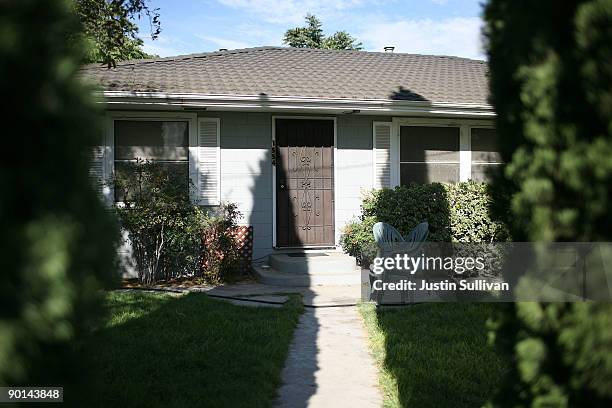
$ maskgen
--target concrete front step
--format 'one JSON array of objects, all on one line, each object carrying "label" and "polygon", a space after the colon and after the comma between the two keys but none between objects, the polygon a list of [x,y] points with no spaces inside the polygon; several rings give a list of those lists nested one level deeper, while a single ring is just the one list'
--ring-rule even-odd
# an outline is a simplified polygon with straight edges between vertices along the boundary
[{"label": "concrete front step", "polygon": [[338,251],[317,250],[315,251],[291,251],[277,252],[268,256],[268,262],[262,265],[255,265],[254,269],[261,282],[268,285],[283,286],[305,287],[315,285],[352,285],[361,283],[361,270],[357,267],[355,258]]},{"label": "concrete front step", "polygon": [[354,270],[357,267],[355,258],[341,252],[331,251],[323,252],[306,252],[284,253],[274,253],[269,256],[269,266],[277,271],[293,274],[304,274],[309,275],[321,273],[345,272]]},{"label": "concrete front step", "polygon": [[290,273],[281,271],[271,268],[265,268],[260,265],[254,265],[253,269],[258,277],[260,282],[267,285],[297,287],[305,287],[319,285],[357,285],[361,283],[361,270],[356,267],[351,270],[347,270],[339,272],[330,272],[326,273],[322,272],[314,273]]}]

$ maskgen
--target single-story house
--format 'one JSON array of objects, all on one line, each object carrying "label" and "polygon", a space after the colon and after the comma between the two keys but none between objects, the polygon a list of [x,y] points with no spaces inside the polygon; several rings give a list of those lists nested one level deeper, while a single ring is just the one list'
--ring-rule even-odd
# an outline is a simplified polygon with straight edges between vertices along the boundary
[{"label": "single-story house", "polygon": [[[260,47],[153,59],[122,62],[112,69],[96,64],[82,68],[83,75],[100,86],[106,111],[107,131],[96,159],[95,174],[102,180],[109,180],[122,165],[139,157],[164,162],[186,171],[196,187],[193,200],[204,206],[215,206],[224,201],[236,202],[244,216],[242,222],[254,228],[254,259],[280,248],[328,248],[337,246],[343,225],[360,213],[362,192],[374,188],[391,187],[406,183],[438,181],[451,182],[483,178],[485,167],[500,164],[495,150],[494,111],[488,103],[487,63],[483,61],[454,57],[382,52],[345,51],[272,47]],[[109,203],[120,199],[107,186],[101,193]]]}]

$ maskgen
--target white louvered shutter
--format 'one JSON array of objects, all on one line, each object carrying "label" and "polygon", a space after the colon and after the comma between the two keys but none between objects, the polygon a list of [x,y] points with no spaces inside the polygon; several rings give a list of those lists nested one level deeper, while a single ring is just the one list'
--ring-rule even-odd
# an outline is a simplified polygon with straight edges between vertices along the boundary
[{"label": "white louvered shutter", "polygon": [[219,119],[213,118],[200,118],[198,121],[198,141],[199,151],[198,155],[199,169],[199,203],[202,205],[218,205],[220,200],[220,176],[219,172],[220,166],[220,123]]},{"label": "white louvered shutter", "polygon": [[374,170],[374,188],[378,189],[391,186],[391,123],[383,122],[374,122],[373,129]]},{"label": "white louvered shutter", "polygon": [[101,145],[92,146],[91,159],[89,173],[92,182],[96,191],[101,198],[105,199],[104,192],[104,176],[105,146]]}]

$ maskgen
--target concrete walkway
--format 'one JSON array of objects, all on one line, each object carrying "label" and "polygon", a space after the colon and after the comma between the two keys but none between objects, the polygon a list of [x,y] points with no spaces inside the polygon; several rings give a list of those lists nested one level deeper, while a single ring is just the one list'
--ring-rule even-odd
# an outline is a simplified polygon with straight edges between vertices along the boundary
[{"label": "concrete walkway", "polygon": [[283,382],[279,390],[275,406],[296,408],[303,407],[349,407],[354,408],[382,406],[382,397],[378,388],[377,369],[368,349],[366,333],[356,306],[348,307],[329,307],[307,308],[301,317],[293,338],[282,375]]},{"label": "concrete walkway", "polygon": [[282,380],[275,406],[292,408],[309,407],[321,408],[332,407],[347,407],[354,408],[382,406],[382,398],[378,385],[378,372],[368,348],[366,331],[356,306],[365,296],[367,287],[363,285],[292,287],[269,286],[258,283],[241,283],[237,284],[216,286],[161,287],[157,290],[172,290],[181,294],[189,291],[202,292],[214,297],[218,297],[239,305],[265,307],[280,307],[288,300],[287,293],[300,293],[306,307],[296,328],[282,375]]},{"label": "concrete walkway", "polygon": [[345,306],[356,305],[361,301],[362,297],[363,285],[343,285],[327,286],[323,285],[306,287],[296,287],[274,286],[257,283],[242,283],[244,284],[223,285],[212,288],[196,288],[190,289],[196,291],[203,291],[211,296],[243,298],[246,300],[250,297],[256,295],[264,295],[294,293],[302,295],[303,304],[308,307]]},{"label": "concrete walkway", "polygon": [[[356,305],[362,300],[368,300],[367,270],[362,270],[362,283],[346,285],[313,285],[306,287],[284,286],[273,286],[251,281],[232,284],[226,284],[214,286],[208,285],[177,284],[173,285],[154,285],[150,289],[155,290],[179,292],[204,292],[213,297],[241,299],[247,302],[255,296],[272,295],[294,293],[302,295],[303,305],[309,307],[343,306]],[[133,290],[141,290],[139,287]]]}]

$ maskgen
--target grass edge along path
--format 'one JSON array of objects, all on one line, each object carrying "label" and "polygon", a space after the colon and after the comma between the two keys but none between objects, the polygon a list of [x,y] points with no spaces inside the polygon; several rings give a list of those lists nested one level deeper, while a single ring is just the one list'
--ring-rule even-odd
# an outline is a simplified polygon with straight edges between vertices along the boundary
[{"label": "grass edge along path", "polygon": [[282,308],[252,307],[238,306],[197,293],[182,295],[162,293],[114,291],[107,294],[106,301],[109,314],[103,325],[92,333],[80,347],[81,355],[87,360],[92,380],[85,398],[79,405],[92,407],[125,406],[170,407],[188,406],[233,407],[269,407],[272,403],[281,380],[281,374],[296,325],[303,308],[299,297],[293,296]]},{"label": "grass edge along path", "polygon": [[367,330],[370,349],[379,369],[379,381],[383,396],[383,407],[417,407],[421,408],[449,406],[470,408],[483,406],[494,394],[509,366],[509,357],[498,354],[487,342],[486,321],[498,305],[491,303],[433,303],[391,308],[378,308],[372,303],[362,303],[359,308]]}]

